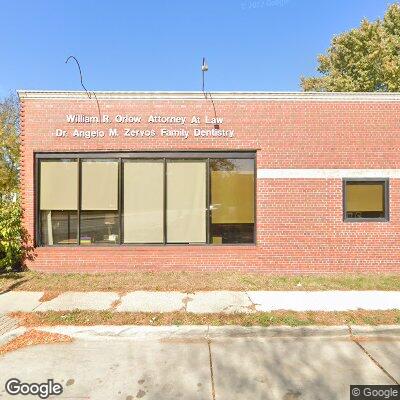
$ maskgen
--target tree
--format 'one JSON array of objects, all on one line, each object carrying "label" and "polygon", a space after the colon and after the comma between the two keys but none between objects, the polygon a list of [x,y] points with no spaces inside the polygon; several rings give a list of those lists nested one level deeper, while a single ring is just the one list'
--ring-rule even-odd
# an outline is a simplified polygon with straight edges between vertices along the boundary
[{"label": "tree", "polygon": [[9,271],[13,269],[19,268],[26,258],[31,258],[31,249],[28,244],[28,237],[26,231],[21,225],[22,213],[18,196],[19,188],[19,162],[20,150],[19,146],[18,107],[16,96],[12,95],[0,102],[0,147],[1,151],[0,164],[0,272]]},{"label": "tree", "polygon": [[0,196],[3,197],[16,193],[18,191],[19,177],[19,159],[20,153],[18,127],[18,103],[15,95],[11,95],[0,103],[0,147],[1,151],[0,164]]},{"label": "tree", "polygon": [[21,223],[22,215],[22,211],[18,199],[15,201],[1,199],[0,202],[0,273],[9,271],[20,268],[24,260],[30,253],[30,249],[28,245],[27,236],[26,232]]},{"label": "tree", "polygon": [[318,55],[319,64],[317,70],[322,75],[313,77],[301,77],[301,85],[304,91],[318,91],[359,92],[370,92],[374,91],[391,92],[400,90],[400,5],[396,3],[388,7],[383,19],[370,22],[366,20],[362,21],[360,27],[338,35],[332,39],[331,45],[326,54]]}]

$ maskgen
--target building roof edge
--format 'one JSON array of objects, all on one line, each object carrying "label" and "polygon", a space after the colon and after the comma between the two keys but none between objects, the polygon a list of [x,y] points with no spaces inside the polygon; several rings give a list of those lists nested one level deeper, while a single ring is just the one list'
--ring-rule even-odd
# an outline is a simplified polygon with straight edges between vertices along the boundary
[{"label": "building roof edge", "polygon": [[[364,93],[358,92],[276,92],[254,91],[218,91],[214,92],[207,92],[207,98],[211,98],[214,100],[228,100],[232,101],[236,100],[271,101],[371,101],[377,102],[400,101],[400,92],[368,92]],[[94,91],[95,97],[99,100],[204,100],[205,94],[200,91]],[[93,95],[90,99],[85,91],[37,90],[18,90],[17,92],[20,99],[66,99],[93,100]]]}]

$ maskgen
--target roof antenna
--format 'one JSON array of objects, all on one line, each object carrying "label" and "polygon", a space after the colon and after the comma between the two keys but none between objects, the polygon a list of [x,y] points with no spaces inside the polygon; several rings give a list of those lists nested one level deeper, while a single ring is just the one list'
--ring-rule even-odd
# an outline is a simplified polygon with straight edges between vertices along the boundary
[{"label": "roof antenna", "polygon": [[[205,72],[209,71],[208,70],[208,65],[206,61],[205,57],[203,57],[202,62],[201,68],[202,74],[202,91],[205,98],[207,100],[208,96],[207,98],[208,94],[212,103],[215,119],[217,122],[217,117],[215,105],[212,97],[211,93],[207,93],[205,90]],[[219,124],[217,123],[215,123],[214,127],[215,129],[219,129]]]},{"label": "roof antenna", "polygon": [[208,70],[208,65],[207,65],[205,57],[204,58],[203,56],[201,69],[202,73],[202,90],[205,95],[206,99],[207,98],[207,94],[205,92],[205,72],[209,71]]},{"label": "roof antenna", "polygon": [[[92,97],[92,94],[88,91],[83,83],[83,79],[82,72],[79,61],[77,59],[75,56],[71,55],[66,59],[65,63],[68,63],[70,59],[72,59],[76,62],[79,72],[81,85],[82,87],[85,91],[89,99],[93,98]],[[92,92],[95,98],[97,105],[99,116],[99,122],[101,122],[101,115],[99,103],[96,95],[94,91]]]}]

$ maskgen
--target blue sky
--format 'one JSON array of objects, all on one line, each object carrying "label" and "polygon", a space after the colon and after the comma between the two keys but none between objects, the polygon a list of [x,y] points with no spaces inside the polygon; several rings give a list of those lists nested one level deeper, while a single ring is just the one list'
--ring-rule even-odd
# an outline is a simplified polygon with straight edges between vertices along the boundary
[{"label": "blue sky", "polygon": [[333,35],[357,26],[362,18],[374,19],[382,17],[390,1],[378,0],[263,0],[144,1],[62,0],[20,0],[16,1],[0,0],[1,10],[0,32],[1,42],[0,71],[0,98],[16,89],[51,89],[80,90],[80,84],[76,64],[64,64],[67,57],[74,54],[79,60],[84,73],[84,82],[90,90],[199,90],[201,86],[201,57],[206,56],[210,68],[206,78],[207,90],[243,90],[298,91],[300,75],[315,74],[316,56],[327,48]]}]

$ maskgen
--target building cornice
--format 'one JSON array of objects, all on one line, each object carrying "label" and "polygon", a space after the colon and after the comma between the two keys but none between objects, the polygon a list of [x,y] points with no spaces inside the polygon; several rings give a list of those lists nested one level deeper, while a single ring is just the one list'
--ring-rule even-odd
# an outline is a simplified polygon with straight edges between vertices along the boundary
[{"label": "building cornice", "polygon": [[[396,102],[400,101],[400,93],[374,92],[361,93],[356,92],[273,92],[220,91],[208,93],[208,98],[212,97],[213,100],[244,101],[310,101],[335,102]],[[204,100],[204,96],[203,92],[177,91],[95,91],[96,98],[99,100]],[[20,99],[55,99],[78,100],[94,100],[94,95],[90,99],[85,91],[54,91],[32,90],[18,90],[17,92]]]}]

